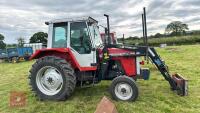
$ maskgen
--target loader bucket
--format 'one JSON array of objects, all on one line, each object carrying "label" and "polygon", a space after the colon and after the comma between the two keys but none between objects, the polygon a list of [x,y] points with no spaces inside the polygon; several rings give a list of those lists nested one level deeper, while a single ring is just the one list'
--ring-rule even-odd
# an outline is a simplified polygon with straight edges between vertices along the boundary
[{"label": "loader bucket", "polygon": [[185,96],[188,95],[188,80],[184,79],[181,75],[176,73],[177,74],[172,75],[172,78],[176,84],[176,88],[177,94],[181,96]]},{"label": "loader bucket", "polygon": [[118,113],[118,112],[113,102],[111,102],[108,98],[104,96],[98,105],[95,112],[93,113]]}]

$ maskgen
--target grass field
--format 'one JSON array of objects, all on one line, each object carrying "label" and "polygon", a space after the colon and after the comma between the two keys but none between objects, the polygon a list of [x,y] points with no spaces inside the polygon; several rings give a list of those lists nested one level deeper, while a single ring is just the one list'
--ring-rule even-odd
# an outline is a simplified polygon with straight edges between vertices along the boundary
[{"label": "grass field", "polygon": [[[174,92],[170,91],[168,84],[157,70],[151,63],[146,66],[149,67],[151,71],[151,76],[149,81],[139,80],[137,81],[139,88],[139,97],[136,102],[120,102],[114,101],[115,104],[119,113],[200,113],[200,45],[191,45],[189,46],[173,46],[162,49],[158,48],[157,50],[168,65],[172,73],[178,72],[185,76],[189,81],[189,96],[183,97],[177,96]],[[5,63],[0,64],[0,113],[64,113],[92,113],[95,111],[97,103],[101,100],[101,98],[105,95],[111,98],[107,90],[110,84],[110,81],[104,81],[94,87],[88,88],[77,88],[73,96],[66,101],[60,102],[42,101],[38,101],[33,95],[29,88],[27,76],[30,68],[34,61],[28,62],[23,62],[15,64]],[[10,91],[25,91],[27,96],[27,106],[20,108],[13,108],[9,107],[9,99]]]}]

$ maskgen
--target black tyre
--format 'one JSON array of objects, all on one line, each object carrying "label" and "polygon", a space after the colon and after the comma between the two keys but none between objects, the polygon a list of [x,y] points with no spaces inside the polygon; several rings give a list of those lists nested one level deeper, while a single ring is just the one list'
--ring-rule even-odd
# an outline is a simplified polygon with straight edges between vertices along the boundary
[{"label": "black tyre", "polygon": [[24,56],[24,60],[27,61],[29,61],[30,56]]},{"label": "black tyre", "polygon": [[138,88],[134,79],[131,78],[126,76],[118,76],[120,77],[116,77],[112,82],[112,83],[110,87],[110,92],[113,98],[113,99],[117,100],[126,101],[135,101],[137,99],[138,95]]},{"label": "black tyre", "polygon": [[65,100],[69,97],[70,97],[74,90],[76,85],[76,79],[73,68],[71,66],[66,60],[56,57],[52,56],[48,56],[38,59],[32,66],[32,70],[31,68],[29,77],[30,81],[30,86],[32,87],[32,91],[38,96],[40,100],[57,100],[57,101],[61,100]]}]

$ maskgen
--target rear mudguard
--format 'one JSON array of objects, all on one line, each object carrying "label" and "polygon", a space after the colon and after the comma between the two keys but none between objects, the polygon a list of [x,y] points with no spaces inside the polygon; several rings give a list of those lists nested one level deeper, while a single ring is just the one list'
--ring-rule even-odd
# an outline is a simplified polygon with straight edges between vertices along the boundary
[{"label": "rear mudguard", "polygon": [[79,63],[77,61],[73,54],[69,48],[51,48],[49,49],[45,49],[37,50],[30,58],[30,60],[34,59],[38,59],[46,56],[54,56],[59,57],[64,59],[70,63],[74,69],[78,69],[80,71],[93,71],[97,69],[97,67],[96,66],[86,67],[81,67]]}]

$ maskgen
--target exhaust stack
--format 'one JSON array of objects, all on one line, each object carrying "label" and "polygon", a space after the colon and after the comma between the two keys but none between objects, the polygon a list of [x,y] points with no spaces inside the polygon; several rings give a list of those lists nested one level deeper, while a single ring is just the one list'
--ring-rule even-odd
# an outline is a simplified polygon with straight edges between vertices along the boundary
[{"label": "exhaust stack", "polygon": [[107,19],[107,33],[106,31],[107,35],[106,33],[108,40],[108,45],[112,44],[111,43],[110,30],[109,17],[109,15],[105,14],[104,15]]}]

